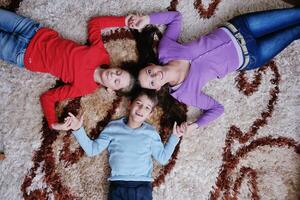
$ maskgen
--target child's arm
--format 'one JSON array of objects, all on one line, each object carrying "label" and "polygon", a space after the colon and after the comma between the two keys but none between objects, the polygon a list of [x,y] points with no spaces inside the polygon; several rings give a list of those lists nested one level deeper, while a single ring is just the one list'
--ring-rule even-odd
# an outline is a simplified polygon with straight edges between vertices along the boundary
[{"label": "child's arm", "polygon": [[70,122],[70,128],[76,131],[73,131],[73,133],[80,145],[88,156],[94,156],[101,153],[103,150],[107,148],[110,142],[110,138],[104,129],[101,133],[97,139],[93,140],[90,139],[87,135],[83,127],[82,128],[83,119],[82,115],[81,118],[77,119],[73,114],[69,113],[70,116],[65,119],[65,121]]},{"label": "child's arm", "polygon": [[58,123],[57,116],[55,110],[55,103],[63,100],[69,98],[74,98],[80,96],[81,96],[81,92],[75,87],[71,85],[65,85],[57,88],[51,89],[43,93],[40,97],[41,106],[49,126],[50,127],[56,130],[69,130],[66,125],[65,123]]},{"label": "child's arm", "polygon": [[107,28],[110,27],[123,27],[128,24],[128,21],[131,16],[126,17],[124,16],[100,16],[91,18],[88,24],[88,32],[89,42],[94,45],[97,44],[103,45],[101,34],[101,29]]},{"label": "child's arm", "polygon": [[173,128],[173,132],[169,138],[167,142],[164,146],[159,135],[157,134],[156,134],[154,139],[153,139],[151,147],[152,151],[152,155],[156,161],[157,160],[160,164],[164,165],[167,164],[167,163],[171,156],[174,151],[174,150],[180,139],[178,138],[185,134],[187,130],[187,126],[186,123],[182,124],[181,126],[177,126],[176,122],[175,121]]}]

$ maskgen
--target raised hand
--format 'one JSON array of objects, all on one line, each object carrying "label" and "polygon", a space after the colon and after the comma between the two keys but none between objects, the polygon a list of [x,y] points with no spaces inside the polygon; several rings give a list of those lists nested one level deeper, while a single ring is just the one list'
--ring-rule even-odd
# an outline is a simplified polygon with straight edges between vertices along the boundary
[{"label": "raised hand", "polygon": [[137,15],[128,15],[126,18],[127,22],[127,26],[130,28],[136,29],[139,30],[143,29],[144,27],[150,23],[150,19],[148,15],[141,15],[135,14]]},{"label": "raised hand", "polygon": [[181,124],[179,127],[177,124],[177,122],[174,122],[173,129],[173,134],[177,136],[177,137],[181,137],[182,136],[186,133],[187,129],[187,124],[186,122]]},{"label": "raised hand", "polygon": [[177,122],[175,122],[173,128],[173,134],[174,134],[179,137],[184,136],[182,135],[188,134],[194,131],[198,128],[198,125],[196,123],[192,123],[184,122],[180,124],[182,125],[177,125]]},{"label": "raised hand", "polygon": [[52,129],[60,131],[66,131],[70,130],[70,125],[71,121],[69,120],[65,120],[65,122],[63,123],[56,123],[51,125]]},{"label": "raised hand", "polygon": [[126,16],[125,21],[125,25],[129,27],[131,24],[132,26],[133,20],[133,16],[135,15],[131,14],[128,14],[130,15]]},{"label": "raised hand", "polygon": [[68,113],[69,115],[69,116],[65,118],[64,123],[60,123],[52,124],[52,126],[51,127],[56,130],[63,131],[67,131],[71,129],[73,130],[77,130],[78,129],[82,126],[83,122],[83,116],[80,117],[80,119],[77,119],[72,113]]},{"label": "raised hand", "polygon": [[70,119],[70,129],[74,130],[78,130],[80,127],[81,129],[81,127],[83,123],[83,115],[80,116],[80,118],[76,118],[72,113],[68,113],[69,115],[70,116],[65,119],[68,120]]}]

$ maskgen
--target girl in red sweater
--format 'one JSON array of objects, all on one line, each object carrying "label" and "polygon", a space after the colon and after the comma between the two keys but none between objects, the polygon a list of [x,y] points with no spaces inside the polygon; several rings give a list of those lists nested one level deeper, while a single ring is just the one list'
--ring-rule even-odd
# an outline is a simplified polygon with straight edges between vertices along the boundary
[{"label": "girl in red sweater", "polygon": [[58,123],[55,111],[55,103],[64,99],[77,97],[92,93],[97,89],[102,86],[106,87],[108,92],[116,91],[127,92],[133,87],[134,81],[133,77],[125,70],[117,68],[101,68],[101,65],[108,65],[110,62],[108,53],[104,47],[101,35],[101,29],[109,27],[119,27],[127,25],[130,17],[102,16],[92,18],[88,23],[88,37],[89,45],[82,45],[70,40],[62,38],[57,32],[51,29],[43,27],[38,23],[30,19],[2,9],[0,9],[0,59],[16,64],[20,67],[24,67],[31,71],[49,73],[63,80],[67,84],[57,88],[49,90],[42,94],[40,98],[41,103],[44,114],[50,127],[57,130],[69,130],[70,122]]}]

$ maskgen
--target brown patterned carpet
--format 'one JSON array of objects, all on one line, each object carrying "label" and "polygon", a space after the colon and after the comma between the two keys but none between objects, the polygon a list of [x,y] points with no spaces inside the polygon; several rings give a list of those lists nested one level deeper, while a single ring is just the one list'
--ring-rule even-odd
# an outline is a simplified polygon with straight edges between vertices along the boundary
[{"label": "brown patterned carpet", "polygon": [[[215,122],[183,139],[176,149],[169,164],[163,167],[155,164],[153,188],[154,199],[178,199],[300,199],[300,155],[299,115],[300,107],[299,88],[300,62],[299,41],[297,41],[264,67],[253,72],[235,73],[221,80],[212,81],[206,88],[207,93],[225,105],[225,114]],[[42,115],[38,100],[39,95],[45,90],[63,84],[49,75],[29,73],[0,61],[0,77],[2,84],[0,90],[0,100],[3,104],[0,109],[0,124],[1,136],[0,141],[6,156],[0,163],[1,174],[0,183],[0,199],[106,199],[108,187],[107,179],[110,170],[107,161],[107,152],[93,158],[88,158],[70,133],[52,131],[48,128]],[[280,1],[272,0],[268,1],[202,0],[178,1],[131,1],[125,2],[92,0],[89,4],[85,1],[33,0],[14,1],[0,0],[1,6],[30,17],[60,32],[65,37],[84,43],[86,36],[86,20],[93,15],[119,15],[139,11],[147,13],[167,9],[180,11],[183,15],[183,31],[181,41],[187,41],[193,39],[234,16],[245,12],[286,7],[290,6]],[[60,103],[56,108],[61,120],[69,112],[76,113],[85,112],[84,125],[91,138],[96,138],[104,126],[111,120],[126,114],[127,99],[109,95],[102,89],[93,94]],[[163,142],[167,139],[174,121],[182,121],[193,118],[199,114],[195,109],[181,105],[167,95],[166,91],[162,91],[159,105],[150,121],[160,131]],[[135,44],[128,29],[107,30],[104,37],[105,45],[111,56],[113,66],[119,66],[123,61],[136,60]]]}]

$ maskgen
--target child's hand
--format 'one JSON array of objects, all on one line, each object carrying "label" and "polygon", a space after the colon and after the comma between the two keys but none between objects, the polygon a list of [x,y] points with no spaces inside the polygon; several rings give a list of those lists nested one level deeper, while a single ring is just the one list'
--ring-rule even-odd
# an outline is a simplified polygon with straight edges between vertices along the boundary
[{"label": "child's hand", "polygon": [[70,125],[70,121],[68,121],[70,120],[66,121],[63,123],[56,123],[51,125],[51,128],[55,130],[62,131],[66,131],[70,130],[70,126],[69,128]]},{"label": "child's hand", "polygon": [[186,134],[188,134],[194,131],[198,128],[198,125],[196,123],[192,123],[184,122],[179,126],[178,127],[177,122],[175,122],[173,128],[173,134],[174,134],[178,137],[180,137]]},{"label": "child's hand", "polygon": [[65,118],[65,121],[70,121],[70,123],[69,128],[73,130],[78,130],[80,127],[81,129],[81,127],[83,123],[83,115],[81,115],[81,117],[79,119],[75,117],[72,113],[69,112],[69,114],[68,112],[69,116]]},{"label": "child's hand", "polygon": [[80,117],[80,119],[76,118],[72,113],[67,113],[70,115],[64,119],[64,123],[56,123],[51,125],[52,128],[59,131],[67,131],[71,129],[73,130],[77,130],[78,129],[82,126],[83,122],[83,116]]},{"label": "child's hand", "polygon": [[132,26],[133,20],[133,16],[135,15],[131,14],[128,14],[130,15],[126,16],[125,21],[125,25],[129,27],[131,24]]},{"label": "child's hand", "polygon": [[177,122],[174,122],[173,129],[173,134],[177,136],[178,137],[180,137],[184,135],[187,131],[187,126],[188,126],[186,122],[182,123],[179,127],[177,124]]},{"label": "child's hand", "polygon": [[127,16],[128,20],[127,25],[130,29],[131,28],[139,30],[143,29],[144,27],[150,23],[150,17],[148,15],[142,16],[144,15],[129,15]]}]

